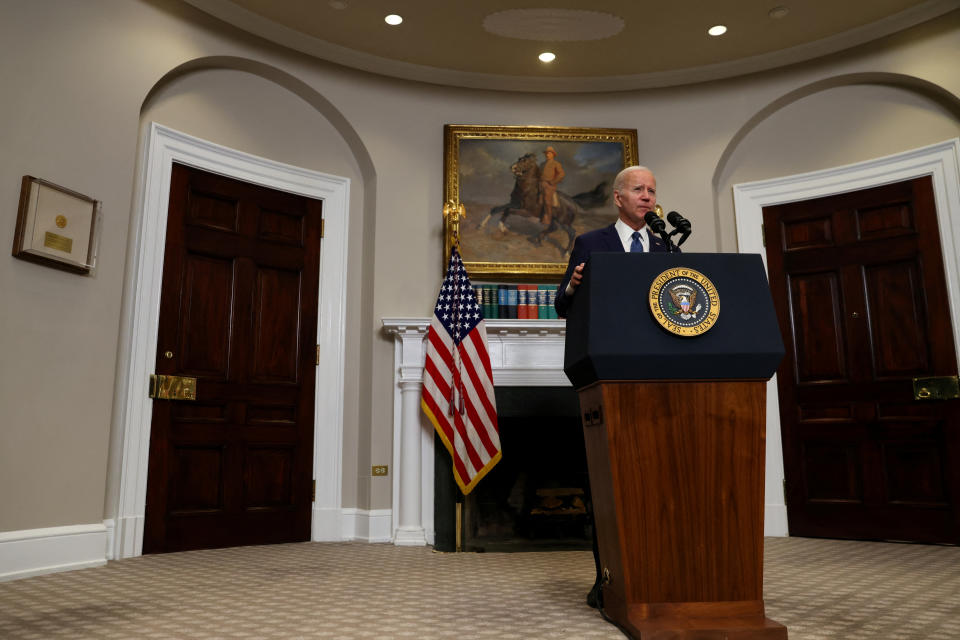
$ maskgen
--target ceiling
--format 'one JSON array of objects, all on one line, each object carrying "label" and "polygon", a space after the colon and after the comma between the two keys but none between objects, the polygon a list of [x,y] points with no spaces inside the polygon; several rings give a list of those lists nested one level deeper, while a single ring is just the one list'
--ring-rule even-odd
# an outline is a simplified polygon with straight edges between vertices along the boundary
[{"label": "ceiling", "polygon": [[[250,33],[325,60],[384,75],[445,85],[515,91],[574,92],[607,91],[670,86],[718,79],[779,67],[839,51],[893,33],[960,7],[959,0],[628,0],[185,0],[197,8]],[[706,30],[718,23],[729,27],[726,35],[710,37]],[[403,23],[395,27],[383,22],[387,14],[401,14]],[[556,53],[556,60],[546,65],[536,58],[543,51]]]}]

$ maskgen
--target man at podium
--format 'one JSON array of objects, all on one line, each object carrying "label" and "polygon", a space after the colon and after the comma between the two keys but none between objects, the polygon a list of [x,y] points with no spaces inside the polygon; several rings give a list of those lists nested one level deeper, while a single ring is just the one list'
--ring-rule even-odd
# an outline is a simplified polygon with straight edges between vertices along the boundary
[{"label": "man at podium", "polygon": [[[665,219],[676,228],[668,234],[656,212],[656,185],[650,170],[632,166],[618,177],[613,190],[619,214],[615,225],[578,236],[557,303],[557,310],[567,318],[563,369],[579,396],[587,462],[597,578],[587,600],[634,640],[788,640],[786,627],[766,617],[763,599],[763,560],[766,386],[785,354],[761,255],[724,253],[675,253],[670,234],[690,234],[690,223],[673,211]],[[628,255],[648,251],[657,255]]]},{"label": "man at podium", "polygon": [[[567,269],[555,299],[555,307],[560,317],[565,317],[576,289],[581,284],[583,269],[593,251],[656,252],[667,252],[667,247],[661,238],[651,233],[646,224],[644,216],[656,208],[656,180],[651,170],[643,166],[631,166],[620,171],[613,182],[613,198],[618,210],[618,218],[614,224],[582,234],[576,238]],[[597,569],[596,582],[587,597],[587,604],[596,608],[600,600],[600,566],[596,534],[594,530],[593,550]]]},{"label": "man at podium", "polygon": [[580,284],[585,263],[593,251],[660,252],[668,251],[666,244],[646,227],[645,215],[656,208],[656,180],[650,169],[642,166],[632,166],[622,170],[615,178],[613,186],[613,197],[619,213],[617,221],[611,225],[582,234],[576,238],[566,272],[558,290],[555,300],[555,307],[560,317],[566,317],[576,289]]}]

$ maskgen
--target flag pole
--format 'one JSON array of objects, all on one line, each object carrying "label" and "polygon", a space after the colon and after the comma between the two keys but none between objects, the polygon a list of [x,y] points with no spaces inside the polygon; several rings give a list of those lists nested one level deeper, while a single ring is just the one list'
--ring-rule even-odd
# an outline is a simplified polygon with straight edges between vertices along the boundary
[{"label": "flag pole", "polygon": [[[451,251],[460,252],[459,237],[460,220],[466,217],[465,208],[462,203],[458,203],[451,199],[443,206],[443,212],[450,235]],[[451,396],[449,400],[449,414],[453,415],[455,411],[462,416],[465,410],[465,402],[463,397],[462,366],[459,349],[455,349],[453,355],[454,364],[453,375],[453,384],[451,388]],[[454,283],[453,307],[452,311],[454,327],[458,330],[461,324],[461,296],[460,292],[461,282],[458,278]]]},{"label": "flag pole", "polygon": [[[444,204],[445,242],[449,242],[446,274],[440,289],[427,336],[421,406],[451,456],[454,478],[464,495],[470,493],[476,485],[502,458],[491,364],[482,310],[459,251],[459,222],[465,215],[465,207],[454,200]],[[469,518],[465,512],[461,517],[461,529]]]},{"label": "flag pole", "polygon": [[460,553],[463,549],[463,544],[462,546],[463,536],[462,520],[463,510],[463,503],[459,498],[455,504],[455,551]]}]

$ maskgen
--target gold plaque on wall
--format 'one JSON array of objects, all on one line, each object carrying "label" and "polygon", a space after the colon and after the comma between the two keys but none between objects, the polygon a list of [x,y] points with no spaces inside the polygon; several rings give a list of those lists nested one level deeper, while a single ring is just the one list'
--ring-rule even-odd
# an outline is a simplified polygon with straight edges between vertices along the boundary
[{"label": "gold plaque on wall", "polygon": [[22,259],[82,274],[91,274],[96,264],[99,233],[100,202],[94,199],[44,180],[30,176],[23,176],[12,255]]}]

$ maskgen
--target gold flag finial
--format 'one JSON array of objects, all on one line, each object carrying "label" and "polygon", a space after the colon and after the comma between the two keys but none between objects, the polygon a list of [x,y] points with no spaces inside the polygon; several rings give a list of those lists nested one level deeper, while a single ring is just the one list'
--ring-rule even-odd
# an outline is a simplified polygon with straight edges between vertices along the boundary
[{"label": "gold flag finial", "polygon": [[443,214],[447,224],[448,235],[451,241],[451,245],[459,247],[459,228],[460,220],[466,217],[465,209],[464,205],[451,199],[444,204],[443,209]]}]

